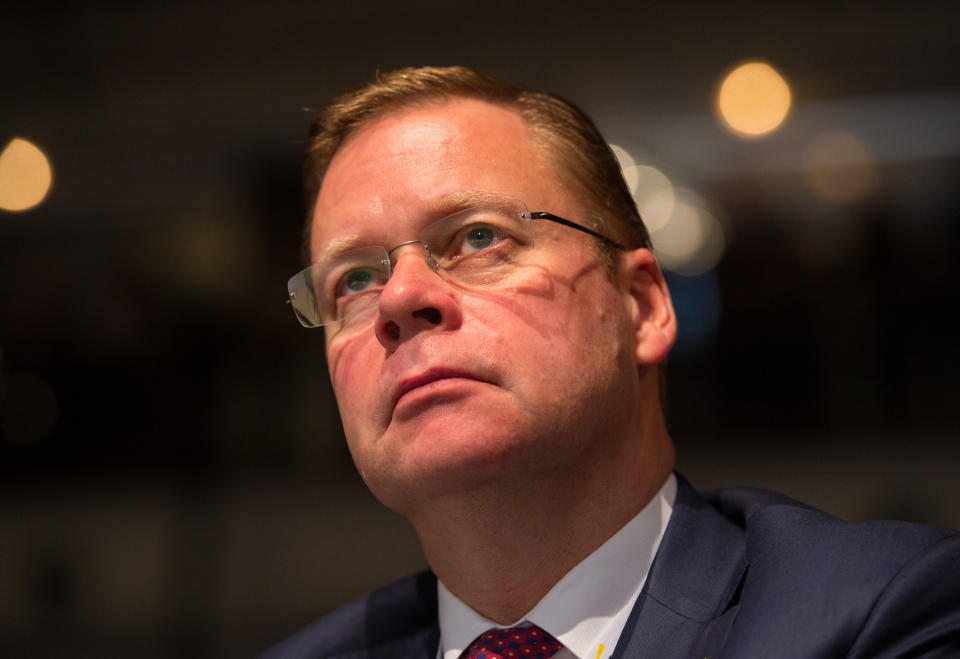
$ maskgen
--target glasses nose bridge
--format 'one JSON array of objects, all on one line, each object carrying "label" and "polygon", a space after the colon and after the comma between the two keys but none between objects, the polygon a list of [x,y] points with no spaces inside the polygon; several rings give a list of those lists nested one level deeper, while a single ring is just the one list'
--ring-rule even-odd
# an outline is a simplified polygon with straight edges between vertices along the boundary
[{"label": "glasses nose bridge", "polygon": [[439,265],[432,255],[430,246],[422,240],[410,240],[394,246],[387,251],[387,255],[390,266],[390,272],[391,276],[396,268],[399,258],[394,256],[394,252],[398,249],[412,245],[419,245],[423,250],[425,262],[431,270],[438,271]]}]

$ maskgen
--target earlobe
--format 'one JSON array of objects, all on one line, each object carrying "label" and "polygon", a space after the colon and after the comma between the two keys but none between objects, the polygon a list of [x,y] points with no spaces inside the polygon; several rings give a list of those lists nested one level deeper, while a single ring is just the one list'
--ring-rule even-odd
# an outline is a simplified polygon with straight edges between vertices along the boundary
[{"label": "earlobe", "polygon": [[638,249],[622,254],[620,273],[623,290],[630,296],[632,304],[635,338],[635,356],[639,366],[653,366],[664,360],[672,347],[676,337],[676,319],[668,288],[655,258],[649,249]]}]

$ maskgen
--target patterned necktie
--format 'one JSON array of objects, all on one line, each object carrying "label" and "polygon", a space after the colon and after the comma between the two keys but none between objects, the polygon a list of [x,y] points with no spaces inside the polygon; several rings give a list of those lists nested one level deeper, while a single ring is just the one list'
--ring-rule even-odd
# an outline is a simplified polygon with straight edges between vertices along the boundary
[{"label": "patterned necktie", "polygon": [[560,642],[538,626],[513,627],[502,629],[492,629],[478,636],[461,655],[461,659],[548,659],[563,647]]}]

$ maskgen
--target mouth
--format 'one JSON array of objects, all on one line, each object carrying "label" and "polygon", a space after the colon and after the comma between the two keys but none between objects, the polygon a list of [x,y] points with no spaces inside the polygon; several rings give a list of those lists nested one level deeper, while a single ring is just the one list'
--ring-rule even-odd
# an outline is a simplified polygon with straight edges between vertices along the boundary
[{"label": "mouth", "polygon": [[467,372],[453,369],[441,368],[433,368],[413,377],[402,380],[394,391],[391,403],[391,409],[395,409],[398,403],[403,396],[412,391],[441,380],[452,379],[464,379],[484,382],[486,381]]}]

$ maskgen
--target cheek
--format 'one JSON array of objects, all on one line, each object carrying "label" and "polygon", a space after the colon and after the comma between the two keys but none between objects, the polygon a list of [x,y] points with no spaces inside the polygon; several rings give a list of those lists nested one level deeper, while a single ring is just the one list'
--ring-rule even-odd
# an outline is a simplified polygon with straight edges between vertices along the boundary
[{"label": "cheek", "polygon": [[620,299],[605,287],[587,285],[594,282],[579,282],[583,289],[555,280],[550,287],[543,287],[534,294],[527,292],[512,297],[486,301],[475,306],[477,322],[483,329],[477,333],[473,346],[482,354],[496,355],[509,366],[502,371],[506,376],[523,382],[525,387],[539,391],[538,397],[542,399],[556,399],[557,404],[565,404],[565,398],[588,381],[600,379],[616,370],[616,364],[629,354],[630,333],[624,318],[617,308]]},{"label": "cheek", "polygon": [[348,341],[328,347],[328,359],[330,376],[337,402],[348,438],[353,434],[350,424],[357,424],[372,418],[371,408],[378,396],[380,382],[378,376],[371,374],[379,374],[381,370],[382,352],[375,349],[376,342],[374,337],[361,334],[354,337]]}]

